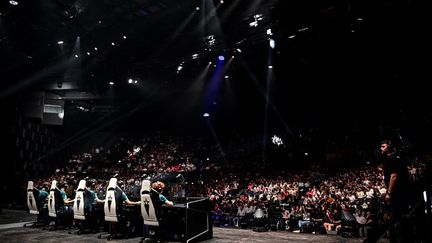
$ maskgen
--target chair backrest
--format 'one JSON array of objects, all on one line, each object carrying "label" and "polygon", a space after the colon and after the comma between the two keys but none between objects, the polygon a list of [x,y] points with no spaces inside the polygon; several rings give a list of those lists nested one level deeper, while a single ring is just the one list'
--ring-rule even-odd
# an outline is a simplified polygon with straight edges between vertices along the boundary
[{"label": "chair backrest", "polygon": [[257,208],[255,212],[254,213],[254,218],[264,218],[265,214],[264,216],[264,212],[261,208]]},{"label": "chair backrest", "polygon": [[155,206],[151,198],[151,182],[148,180],[144,180],[142,183],[141,192],[140,190],[141,196],[141,213],[144,221],[144,225],[159,226],[159,224],[154,206]]},{"label": "chair backrest", "polygon": [[34,188],[34,184],[33,181],[28,181],[27,194],[27,204],[29,209],[29,213],[32,214],[39,214],[37,203],[36,193],[38,197],[38,193],[37,189]]},{"label": "chair backrest", "polygon": [[112,222],[118,222],[117,213],[117,203],[121,203],[116,200],[117,179],[115,178],[111,178],[109,184],[107,188],[106,196],[104,206],[105,221]]},{"label": "chair backrest", "polygon": [[74,215],[74,219],[85,220],[85,200],[87,200],[85,197],[86,180],[81,180],[79,183],[76,193],[76,194],[73,206]]},{"label": "chair backrest", "polygon": [[[53,180],[51,185],[49,194],[48,199],[48,208],[49,216],[52,217],[56,217],[56,198],[57,182],[56,180]],[[58,208],[58,205],[57,206]]]}]

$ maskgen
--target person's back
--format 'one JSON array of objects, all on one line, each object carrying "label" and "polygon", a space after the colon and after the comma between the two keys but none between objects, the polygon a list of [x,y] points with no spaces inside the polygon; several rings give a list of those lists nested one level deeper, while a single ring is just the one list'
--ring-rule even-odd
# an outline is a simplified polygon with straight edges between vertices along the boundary
[{"label": "person's back", "polygon": [[49,195],[48,192],[43,189],[41,189],[40,191],[39,189],[39,194],[37,199],[37,203],[38,209],[39,209],[43,208],[46,201]]}]

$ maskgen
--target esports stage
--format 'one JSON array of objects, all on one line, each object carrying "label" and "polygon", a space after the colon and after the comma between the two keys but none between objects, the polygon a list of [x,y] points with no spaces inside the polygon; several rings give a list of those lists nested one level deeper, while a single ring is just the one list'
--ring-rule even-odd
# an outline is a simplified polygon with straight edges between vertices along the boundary
[{"label": "esports stage", "polygon": [[[4,209],[0,216],[0,236],[1,242],[15,242],[19,243],[26,242],[69,242],[78,242],[82,243],[89,242],[106,242],[106,239],[98,239],[96,234],[85,234],[81,235],[73,234],[69,234],[67,230],[48,231],[41,228],[24,228],[23,223],[34,221],[34,216],[29,214],[23,210],[12,210]],[[213,238],[202,242],[222,243],[229,242],[325,242],[362,242],[362,238],[345,238],[335,235],[321,235],[297,233],[282,231],[255,232],[249,229],[213,227]],[[127,239],[116,239],[110,241],[112,242],[139,242],[140,238],[136,237]]]}]

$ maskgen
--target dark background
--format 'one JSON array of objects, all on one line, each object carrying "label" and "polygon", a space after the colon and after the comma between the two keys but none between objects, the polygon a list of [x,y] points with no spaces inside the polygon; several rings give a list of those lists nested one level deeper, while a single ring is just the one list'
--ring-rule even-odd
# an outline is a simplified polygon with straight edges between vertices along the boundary
[{"label": "dark background", "polygon": [[[20,0],[16,6],[2,0],[0,7],[0,99],[3,110],[2,127],[2,149],[3,161],[9,180],[11,175],[22,176],[22,171],[28,171],[29,175],[35,170],[35,162],[48,171],[50,164],[63,163],[68,154],[107,143],[125,134],[138,136],[158,131],[165,134],[197,137],[217,135],[221,142],[238,135],[277,134],[296,143],[298,134],[316,129],[313,147],[319,148],[325,141],[345,136],[355,130],[362,136],[356,140],[372,148],[383,137],[395,137],[395,128],[425,149],[430,143],[431,109],[429,99],[429,38],[430,26],[425,20],[428,16],[420,1],[394,1],[388,0],[368,1],[316,0],[300,1],[282,0],[254,1],[226,0],[221,4],[217,1],[134,0],[128,1],[112,0],[96,1],[74,0]],[[213,66],[219,55],[225,55],[225,63],[234,55],[233,61],[221,77],[218,92],[210,93],[209,88],[215,70]],[[64,120],[57,120],[41,112],[42,106],[54,100],[64,101]],[[205,77],[196,79],[210,61],[213,63]],[[256,14],[263,14],[256,27],[249,26]],[[215,36],[215,42],[212,46],[206,39],[210,34]],[[275,49],[269,49],[269,37],[276,41]],[[136,79],[138,84],[128,84],[128,78]],[[271,64],[273,68],[269,77],[267,66]],[[265,31],[270,28],[274,35],[268,36]],[[210,112],[209,119],[202,116],[204,112]],[[184,68],[178,73],[177,68],[181,63]],[[200,54],[197,59],[192,59],[192,54]],[[53,120],[61,125],[52,125]]]}]

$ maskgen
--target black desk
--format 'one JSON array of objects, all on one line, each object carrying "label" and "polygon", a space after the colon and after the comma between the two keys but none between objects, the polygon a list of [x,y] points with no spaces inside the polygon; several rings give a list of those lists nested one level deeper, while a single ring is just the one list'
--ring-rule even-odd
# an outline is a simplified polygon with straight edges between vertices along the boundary
[{"label": "black desk", "polygon": [[172,240],[179,240],[183,242],[195,242],[212,238],[213,234],[211,215],[211,206],[209,198],[195,197],[193,198],[187,198],[185,203],[176,203],[173,207],[163,206],[162,209],[162,223],[166,230]]}]

